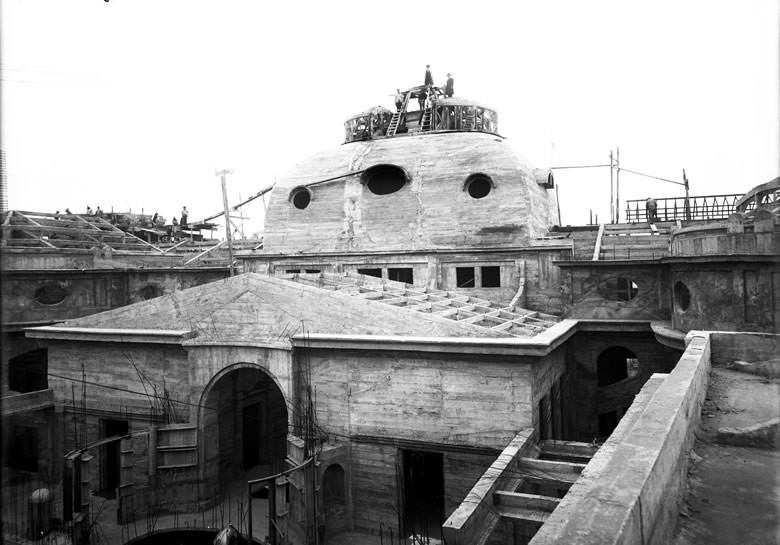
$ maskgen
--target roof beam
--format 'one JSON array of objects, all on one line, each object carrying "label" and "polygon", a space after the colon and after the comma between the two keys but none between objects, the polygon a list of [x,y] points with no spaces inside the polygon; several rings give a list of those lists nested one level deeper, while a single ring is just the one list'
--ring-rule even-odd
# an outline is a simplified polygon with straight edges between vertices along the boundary
[{"label": "roof beam", "polygon": [[496,509],[503,518],[533,522],[544,522],[554,510],[561,501],[557,498],[541,495],[504,491],[496,491],[494,494],[494,505]]},{"label": "roof beam", "polygon": [[531,482],[545,484],[553,484],[569,486],[575,482],[586,465],[582,463],[562,462],[536,459],[526,458],[519,459],[518,471],[522,474],[524,478]]}]

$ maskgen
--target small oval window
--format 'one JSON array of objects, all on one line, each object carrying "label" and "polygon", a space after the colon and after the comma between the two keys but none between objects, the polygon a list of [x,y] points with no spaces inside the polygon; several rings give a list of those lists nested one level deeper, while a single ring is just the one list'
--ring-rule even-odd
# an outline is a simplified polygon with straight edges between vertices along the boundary
[{"label": "small oval window", "polygon": [[689,289],[686,284],[679,280],[675,285],[673,290],[676,309],[680,312],[685,312],[690,307],[691,297]]},{"label": "small oval window", "polygon": [[290,196],[290,200],[297,209],[306,209],[309,205],[311,201],[311,191],[304,187],[300,187],[293,190]]},{"label": "small oval window", "polygon": [[366,170],[362,176],[362,180],[371,192],[377,195],[386,195],[394,193],[400,190],[405,184],[407,180],[405,171],[399,167],[392,165],[377,165]]},{"label": "small oval window", "polygon": [[637,285],[631,279],[623,277],[613,277],[602,281],[597,287],[598,294],[605,299],[613,301],[629,301],[637,296],[639,289]]},{"label": "small oval window", "polygon": [[494,184],[491,178],[483,174],[476,174],[469,177],[466,181],[464,187],[471,197],[475,199],[479,199],[483,198],[489,194]]},{"label": "small oval window", "polygon": [[62,302],[69,293],[64,288],[57,284],[47,284],[35,290],[34,299],[39,303],[45,305],[53,305]]}]

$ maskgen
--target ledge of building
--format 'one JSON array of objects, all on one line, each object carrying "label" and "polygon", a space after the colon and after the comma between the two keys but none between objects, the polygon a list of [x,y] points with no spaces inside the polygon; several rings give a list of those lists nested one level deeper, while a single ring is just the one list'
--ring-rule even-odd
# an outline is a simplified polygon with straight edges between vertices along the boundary
[{"label": "ledge of building", "polygon": [[44,327],[29,328],[25,330],[26,336],[30,338],[40,338],[56,340],[70,340],[104,342],[135,343],[180,344],[185,340],[194,336],[196,332],[189,330],[166,330],[144,329],[88,328],[53,326],[42,326]]},{"label": "ledge of building", "polygon": [[670,322],[660,321],[651,321],[651,327],[656,339],[660,344],[677,350],[684,351],[685,349],[685,337],[686,333],[674,328]]},{"label": "ledge of building", "polygon": [[650,322],[645,320],[589,320],[565,319],[531,338],[485,338],[358,335],[317,333],[297,334],[291,338],[292,347],[301,348],[317,348],[362,350],[379,349],[425,352],[453,352],[463,354],[481,354],[515,356],[545,356],[557,348],[577,332],[647,332],[651,331]]},{"label": "ledge of building", "polygon": [[54,405],[53,389],[45,389],[26,393],[10,392],[3,395],[1,409],[3,416],[7,416],[19,413],[39,410],[55,406]]}]

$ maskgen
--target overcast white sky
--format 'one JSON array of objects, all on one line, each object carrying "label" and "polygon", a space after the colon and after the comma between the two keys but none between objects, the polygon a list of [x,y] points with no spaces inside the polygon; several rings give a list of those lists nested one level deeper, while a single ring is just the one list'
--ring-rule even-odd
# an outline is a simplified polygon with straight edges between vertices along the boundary
[{"label": "overcast white sky", "polygon": [[[680,181],[685,167],[694,195],[741,193],[780,175],[778,58],[780,3],[775,0],[574,1],[454,1],[377,2],[336,0],[287,2],[167,0],[1,0],[2,148],[6,151],[10,209],[83,212],[87,205],[105,210],[158,212],[169,219],[187,205],[194,220],[222,210],[221,188],[214,169],[233,168],[228,184],[230,203],[258,192],[298,161],[343,142],[343,120],[378,103],[391,108],[393,91],[421,84],[425,65],[430,63],[436,83],[442,83],[448,71],[455,77],[455,94],[489,104],[499,112],[499,132],[537,167],[607,164],[610,150],[620,148],[622,167]],[[603,221],[609,219],[609,169],[557,170],[563,224],[587,224],[590,209]],[[682,187],[625,173],[621,177],[621,200],[682,195]],[[251,231],[262,218],[262,206],[247,207]]]}]

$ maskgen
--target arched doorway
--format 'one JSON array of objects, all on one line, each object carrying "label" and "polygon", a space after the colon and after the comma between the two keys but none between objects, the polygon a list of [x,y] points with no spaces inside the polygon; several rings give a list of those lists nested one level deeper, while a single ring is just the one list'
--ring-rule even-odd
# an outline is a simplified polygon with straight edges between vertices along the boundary
[{"label": "arched doorway", "polygon": [[637,356],[630,350],[621,346],[613,346],[606,349],[598,356],[597,363],[597,386],[602,387],[616,383],[626,378],[637,376],[639,362]]},{"label": "arched doorway", "polygon": [[236,364],[222,371],[214,377],[205,390],[200,408],[200,431],[203,443],[204,479],[217,486],[221,487],[251,472],[253,478],[269,475],[283,470],[287,452],[288,417],[285,398],[274,378],[262,368],[254,364]]}]

